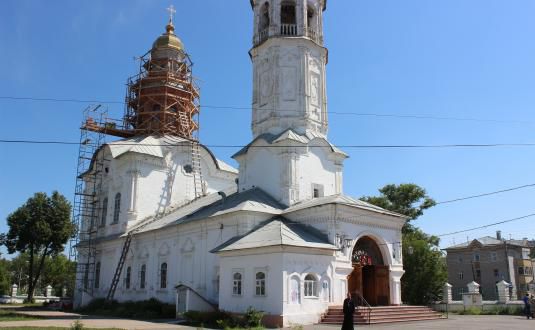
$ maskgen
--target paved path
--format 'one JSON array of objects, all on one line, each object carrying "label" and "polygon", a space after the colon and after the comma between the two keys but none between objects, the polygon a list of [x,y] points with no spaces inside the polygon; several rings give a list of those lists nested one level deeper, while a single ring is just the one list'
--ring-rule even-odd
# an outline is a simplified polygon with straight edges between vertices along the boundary
[{"label": "paved path", "polygon": [[[476,316],[464,315],[454,315],[450,314],[448,319],[428,321],[410,322],[403,322],[391,324],[364,326],[357,327],[354,329],[387,330],[410,330],[415,329],[430,330],[441,329],[470,330],[478,329],[485,330],[514,330],[535,329],[535,320],[528,320],[524,317],[519,316],[493,315]],[[314,325],[310,326],[305,326],[303,330],[329,330],[340,329],[339,326]]]},{"label": "paved path", "polygon": [[16,313],[21,314],[44,317],[46,319],[38,320],[10,321],[0,322],[0,328],[10,328],[20,326],[51,327],[62,327],[69,328],[77,320],[81,320],[85,327],[92,328],[106,328],[129,329],[165,330],[168,329],[196,329],[191,327],[181,326],[176,324],[142,321],[127,319],[92,316],[87,316],[76,313],[72,313],[57,311],[52,311],[20,307],[11,309]]},{"label": "paved path", "polygon": [[[165,330],[170,329],[196,329],[172,324],[147,322],[141,321],[122,319],[94,318],[92,319],[82,319],[83,327],[92,328],[106,328],[129,329]],[[62,327],[69,328],[73,324],[74,320],[70,319],[48,319],[44,320],[16,321],[0,322],[0,328],[8,328],[24,326],[45,327]]]},{"label": "paved path", "polygon": [[[524,317],[518,316],[463,316],[450,314],[449,319],[426,321],[389,324],[382,325],[360,326],[355,329],[386,330],[410,330],[414,329],[429,330],[444,329],[467,330],[481,329],[482,330],[510,330],[535,329],[535,320],[528,320]],[[173,324],[141,321],[126,319],[103,317],[90,316],[81,318],[84,326],[92,328],[142,329],[153,330],[180,329],[191,330],[196,328]],[[74,313],[68,313],[49,311],[24,311],[25,314],[37,315],[50,318],[49,319],[37,320],[18,321],[0,322],[0,328],[7,328],[21,326],[56,327],[64,327],[69,328],[75,320],[79,319],[81,315]],[[303,330],[338,330],[341,326],[315,325],[306,325]]]}]

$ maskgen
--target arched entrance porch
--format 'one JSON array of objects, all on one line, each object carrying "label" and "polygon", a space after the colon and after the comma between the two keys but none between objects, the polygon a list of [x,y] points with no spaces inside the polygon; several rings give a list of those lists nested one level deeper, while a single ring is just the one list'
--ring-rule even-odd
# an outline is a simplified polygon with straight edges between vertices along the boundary
[{"label": "arched entrance porch", "polygon": [[373,238],[368,236],[364,236],[357,241],[352,252],[351,259],[353,267],[353,271],[348,277],[348,289],[352,294],[356,292],[361,294],[371,306],[385,305],[390,305],[389,268],[385,263],[383,256],[379,247]]}]

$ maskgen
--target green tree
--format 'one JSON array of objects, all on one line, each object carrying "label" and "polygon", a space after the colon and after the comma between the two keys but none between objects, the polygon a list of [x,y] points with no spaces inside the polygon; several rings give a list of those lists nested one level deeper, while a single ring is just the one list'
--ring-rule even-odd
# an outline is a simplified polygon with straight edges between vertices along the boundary
[{"label": "green tree", "polygon": [[28,269],[28,288],[27,297],[28,301],[33,301],[34,292],[41,274],[47,256],[56,255],[63,251],[65,243],[75,234],[75,226],[71,223],[70,218],[71,206],[65,197],[55,190],[50,197],[45,193],[37,193],[16,210],[7,217],[7,221],[9,229],[4,241],[9,253],[21,252],[22,253],[28,253],[29,258]]},{"label": "green tree", "polygon": [[52,285],[54,295],[61,296],[63,289],[66,289],[69,296],[72,296],[74,289],[76,267],[76,263],[74,261],[70,261],[65,255],[59,253],[59,255],[46,258],[43,270],[43,279],[41,282],[45,285]]},{"label": "green tree", "polygon": [[12,275],[11,279],[13,283],[18,285],[18,294],[22,296],[22,293],[27,292],[28,282],[29,258],[28,253],[19,253],[16,257],[12,258],[9,265],[11,274]]},{"label": "green tree", "polygon": [[424,210],[436,205],[436,202],[427,195],[425,190],[419,186],[414,184],[403,184],[397,185],[393,184],[389,184],[380,189],[379,188],[380,196],[365,196],[360,199],[364,201],[386,209],[409,217],[409,220],[404,227],[404,231],[410,231],[413,229],[410,221],[415,219],[422,215]]},{"label": "green tree", "polygon": [[0,261],[0,294],[1,294],[5,295],[10,293],[10,289],[12,284],[11,280],[10,265],[10,261],[3,258],[1,258]]},{"label": "green tree", "polygon": [[409,222],[422,215],[425,210],[435,205],[435,201],[427,195],[425,189],[415,184],[389,184],[379,190],[380,196],[365,196],[360,199],[383,208],[410,217],[402,231],[403,257],[405,273],[402,279],[402,297],[404,301],[413,304],[424,304],[436,298],[440,293],[442,285],[447,278],[447,273],[442,254],[439,248],[439,237],[427,235]]}]

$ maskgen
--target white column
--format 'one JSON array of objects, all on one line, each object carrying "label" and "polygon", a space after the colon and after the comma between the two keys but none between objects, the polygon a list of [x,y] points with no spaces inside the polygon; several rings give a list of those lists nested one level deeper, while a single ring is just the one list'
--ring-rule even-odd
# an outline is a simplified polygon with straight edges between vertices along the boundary
[{"label": "white column", "polygon": [[504,304],[508,302],[510,298],[509,295],[509,288],[510,284],[503,280],[496,284],[498,293],[498,302]]},{"label": "white column", "polygon": [[399,267],[391,266],[390,269],[390,303],[393,305],[400,305],[402,304],[401,293],[401,278],[404,273],[404,269],[399,269]]},{"label": "white column", "polygon": [[452,298],[452,285],[448,283],[445,283],[443,287],[443,296],[442,300],[443,302],[448,304],[452,303],[453,299]]},{"label": "white column", "polygon": [[13,284],[11,288],[11,295],[12,297],[16,297],[18,293],[18,286],[17,284]]}]

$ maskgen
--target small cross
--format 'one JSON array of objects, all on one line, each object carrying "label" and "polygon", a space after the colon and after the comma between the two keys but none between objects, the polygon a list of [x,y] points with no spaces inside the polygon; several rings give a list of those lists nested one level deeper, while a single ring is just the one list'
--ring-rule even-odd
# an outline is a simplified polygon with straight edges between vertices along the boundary
[{"label": "small cross", "polygon": [[172,22],[173,22],[173,18],[175,13],[176,13],[176,11],[173,5],[172,4],[166,9],[169,13],[169,21]]}]

